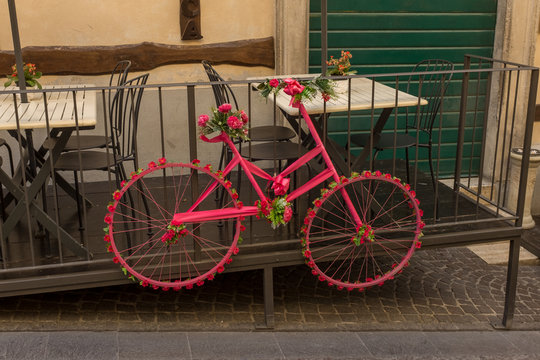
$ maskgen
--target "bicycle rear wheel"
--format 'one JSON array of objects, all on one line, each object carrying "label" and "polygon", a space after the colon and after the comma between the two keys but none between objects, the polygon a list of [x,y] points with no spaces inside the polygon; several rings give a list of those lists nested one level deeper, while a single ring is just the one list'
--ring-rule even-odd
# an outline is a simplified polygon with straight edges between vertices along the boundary
[{"label": "bicycle rear wheel", "polygon": [[[232,261],[231,256],[238,252],[237,245],[242,228],[239,217],[172,226],[171,222],[175,213],[189,212],[240,207],[236,192],[220,173],[213,173],[209,167],[200,167],[196,164],[166,163],[162,159],[163,164],[157,165],[152,162],[149,168],[132,175],[131,179],[115,192],[113,201],[109,206],[109,213],[105,219],[108,225],[105,241],[110,241],[109,250],[115,253],[114,261],[120,263],[133,280],[138,280],[141,285],[167,290],[171,289],[190,288],[203,285],[206,280],[212,280],[216,274],[222,272],[226,264]],[[204,197],[196,207],[192,206],[204,192]],[[219,191],[220,196],[216,202],[215,194]],[[146,199],[146,207],[142,199]]]},{"label": "bicycle rear wheel", "polygon": [[[406,266],[415,249],[420,247],[421,230],[424,225],[421,219],[422,212],[419,208],[415,193],[407,185],[387,174],[365,172],[348,179],[343,177],[340,183],[332,183],[329,189],[322,189],[320,198],[314,201],[314,208],[309,210],[302,229],[305,236],[302,240],[303,252],[306,262],[312,269],[312,273],[318,276],[321,281],[327,281],[330,286],[335,285],[340,289],[361,290],[374,285],[381,285],[387,280],[391,279]],[[355,212],[359,215],[361,223],[356,222],[344,197],[349,197]]]}]

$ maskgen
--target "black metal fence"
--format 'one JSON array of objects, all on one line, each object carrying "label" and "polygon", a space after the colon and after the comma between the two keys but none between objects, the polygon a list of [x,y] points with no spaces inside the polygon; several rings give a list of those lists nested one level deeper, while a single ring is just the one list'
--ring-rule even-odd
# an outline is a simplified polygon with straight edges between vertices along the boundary
[{"label": "black metal fence", "polygon": [[[360,76],[374,80],[371,90],[371,106],[362,111],[324,112],[315,117],[328,146],[334,147],[344,175],[367,168],[382,169],[402,178],[408,177],[421,202],[426,222],[424,248],[440,246],[457,246],[480,242],[511,240],[511,248],[505,316],[506,325],[510,325],[515,287],[521,222],[523,217],[527,176],[538,75],[538,68],[467,55],[464,69]],[[187,162],[195,158],[218,168],[222,145],[200,143],[197,133],[197,116],[216,105],[210,83],[133,85],[129,89],[144,89],[141,104],[132,99],[122,111],[138,113],[138,122],[130,125],[137,134],[133,139],[134,153],[126,164],[126,174],[112,171],[120,157],[113,142],[106,142],[102,148],[83,149],[80,142],[75,141],[76,150],[64,152],[69,137],[88,135],[109,139],[119,129],[111,130],[109,92],[116,92],[118,87],[87,86],[46,88],[41,91],[26,91],[39,95],[32,111],[41,113],[39,130],[28,123],[30,105],[20,104],[16,90],[0,90],[0,129],[7,129],[2,136],[11,147],[16,168],[11,172],[7,147],[0,147],[2,160],[2,221],[0,229],[0,296],[117,284],[128,281],[107,253],[103,240],[103,218],[112,193],[131,172],[163,157],[175,162]],[[227,270],[265,269],[267,323],[271,323],[271,267],[303,263],[296,229],[292,226],[277,231],[252,225],[244,245],[246,249]],[[263,100],[254,89],[255,81],[227,81],[254,125],[287,124],[299,134],[306,130],[301,121],[289,123],[272,101]],[[425,107],[420,99],[429,97],[426,84],[434,75],[449,80],[449,86],[440,91],[441,101],[428,127],[418,125]],[[395,93],[394,103],[378,109],[375,103],[376,83],[388,85]],[[417,105],[397,109],[399,89],[419,98]],[[105,163],[90,165],[79,156],[81,150],[102,153]],[[405,133],[416,139],[405,158],[405,149],[398,146],[399,136]],[[295,224],[301,223],[311,197],[300,198]],[[378,120],[386,110],[388,118],[380,135],[373,135]],[[263,161],[257,164],[271,172],[280,166],[279,161]],[[344,92],[349,92],[356,75],[342,78]],[[61,110],[68,126],[59,125],[52,114]],[[246,201],[255,200],[244,182],[241,192]],[[68,166],[58,161],[66,154],[76,164]],[[300,135],[290,141],[309,146],[306,138]],[[378,142],[385,135],[392,146],[383,148]],[[363,168],[355,168],[355,160],[365,156]],[[523,148],[522,155],[511,157],[513,148]],[[246,156],[250,156],[250,143],[242,145]],[[93,116],[96,121],[95,125],[84,123]],[[53,139],[58,146],[46,146]],[[349,95],[349,110],[353,100]],[[428,150],[419,144],[429,144]]]}]

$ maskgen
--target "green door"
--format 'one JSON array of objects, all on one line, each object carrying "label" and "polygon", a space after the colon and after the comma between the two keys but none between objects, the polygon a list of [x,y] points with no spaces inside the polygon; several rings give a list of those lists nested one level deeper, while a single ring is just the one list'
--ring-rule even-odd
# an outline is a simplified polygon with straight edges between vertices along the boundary
[{"label": "green door", "polygon": [[[349,50],[353,56],[351,62],[358,74],[398,73],[410,71],[415,64],[424,59],[444,59],[452,61],[457,69],[463,68],[464,54],[471,54],[492,57],[497,5],[497,0],[455,0],[451,1],[413,0],[330,0],[328,4],[328,56],[339,57],[341,50]],[[439,176],[453,176],[455,161],[461,82],[461,76],[457,73],[452,79],[444,104],[444,115],[442,120],[441,145],[439,150],[439,133],[434,135],[434,156],[440,151]],[[309,69],[311,73],[321,72],[320,0],[310,0]],[[475,116],[468,117],[465,139],[465,158],[472,154],[472,168],[478,165],[480,150],[479,142],[482,138],[482,131],[477,128],[473,131],[474,121],[478,124],[482,121],[482,112],[476,112]],[[328,128],[334,138],[341,143],[345,143],[348,120],[346,114],[336,114],[328,124]],[[361,132],[370,130],[364,124],[370,124],[371,113],[355,113],[351,124],[353,131]],[[419,150],[419,168],[428,170],[427,151]],[[400,110],[397,123],[399,128],[404,127],[404,115]],[[381,152],[378,158],[392,157],[392,151]],[[386,131],[393,131],[394,121],[388,120]],[[469,168],[469,164],[463,163],[464,168]],[[353,148],[356,153],[360,150]]]}]

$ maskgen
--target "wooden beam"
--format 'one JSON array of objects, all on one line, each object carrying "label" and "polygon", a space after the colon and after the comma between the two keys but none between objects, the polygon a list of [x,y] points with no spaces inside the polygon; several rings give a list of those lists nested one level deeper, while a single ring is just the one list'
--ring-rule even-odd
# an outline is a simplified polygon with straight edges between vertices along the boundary
[{"label": "wooden beam", "polygon": [[[199,45],[171,45],[146,42],[138,44],[111,46],[91,46],[87,47],[65,46],[40,46],[26,47],[22,49],[24,62],[35,63],[40,71],[45,75],[97,75],[110,73],[118,61],[128,59],[132,61],[131,71],[147,71],[163,65],[176,64],[197,63],[204,59],[216,64],[229,64],[245,66],[261,66],[274,68],[274,40],[272,36],[267,38],[242,40],[222,43]],[[0,74],[4,75],[10,73],[11,67],[15,62],[14,51],[0,51]]]}]

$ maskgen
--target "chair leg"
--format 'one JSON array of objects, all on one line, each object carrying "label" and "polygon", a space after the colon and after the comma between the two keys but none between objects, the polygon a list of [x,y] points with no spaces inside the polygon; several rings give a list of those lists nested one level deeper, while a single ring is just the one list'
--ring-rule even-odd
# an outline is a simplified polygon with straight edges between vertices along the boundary
[{"label": "chair leg", "polygon": [[434,217],[437,221],[440,220],[439,211],[439,205],[438,196],[439,195],[435,196],[436,190],[436,184],[433,167],[432,160],[432,150],[430,146],[428,149],[429,164],[432,182],[433,189],[435,198],[434,197],[435,204],[434,208],[435,210]]},{"label": "chair leg", "polygon": [[80,197],[79,189],[77,171],[74,171],[75,192],[77,194],[76,199],[78,217],[79,225],[79,231],[83,231],[85,230],[83,225],[82,212],[81,202]]},{"label": "chair leg", "polygon": [[5,205],[4,200],[2,185],[1,183],[0,186],[0,199],[1,205],[0,203],[1,209],[1,216],[3,221],[7,220],[6,219]]},{"label": "chair leg", "polygon": [[410,184],[410,178],[409,161],[409,153],[408,148],[405,148],[406,165],[406,169],[407,183]]}]

